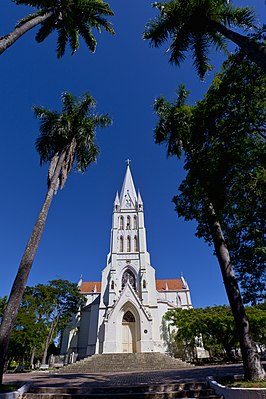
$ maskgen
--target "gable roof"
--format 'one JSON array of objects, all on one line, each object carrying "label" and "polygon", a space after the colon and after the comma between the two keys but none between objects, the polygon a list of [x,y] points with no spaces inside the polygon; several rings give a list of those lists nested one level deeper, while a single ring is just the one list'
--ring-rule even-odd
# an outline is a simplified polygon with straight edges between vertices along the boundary
[{"label": "gable roof", "polygon": [[85,293],[93,292],[98,293],[102,292],[101,291],[101,282],[82,282],[81,286],[80,287],[80,292]]},{"label": "gable roof", "polygon": [[[181,279],[167,279],[163,280],[156,280],[156,290],[159,291],[176,291],[185,289],[185,288]],[[82,282],[81,286],[80,287],[80,292],[83,293],[92,293],[90,292],[100,293],[101,291],[101,282]]]},{"label": "gable roof", "polygon": [[163,280],[156,280],[156,287],[157,291],[175,291],[185,289],[185,288],[181,279],[167,279]]}]

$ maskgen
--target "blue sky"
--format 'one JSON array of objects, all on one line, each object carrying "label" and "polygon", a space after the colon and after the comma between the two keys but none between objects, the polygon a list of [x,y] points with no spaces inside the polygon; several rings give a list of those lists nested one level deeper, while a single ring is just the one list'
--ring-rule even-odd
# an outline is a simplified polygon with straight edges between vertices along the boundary
[{"label": "blue sky", "polygon": [[[181,163],[174,159],[166,159],[165,148],[154,145],[153,132],[156,121],[152,108],[153,99],[162,94],[173,99],[178,84],[184,83],[191,92],[190,103],[202,98],[213,77],[213,73],[208,76],[205,82],[200,81],[191,65],[190,57],[180,68],[170,65],[164,48],[154,49],[141,39],[146,22],[155,15],[150,1],[142,0],[127,1],[123,0],[109,1],[116,15],[112,19],[116,32],[115,38],[105,32],[97,36],[98,45],[95,55],[90,54],[83,42],[74,57],[67,51],[65,57],[58,61],[55,54],[56,39],[53,35],[40,45],[34,41],[34,31],[29,32],[0,57],[1,83],[0,108],[2,147],[0,162],[1,178],[0,277],[0,296],[8,294],[23,252],[46,192],[46,166],[40,167],[34,142],[38,134],[38,122],[33,118],[32,105],[42,105],[51,109],[60,109],[60,94],[66,90],[78,96],[86,92],[91,93],[98,103],[98,111],[110,114],[114,121],[112,127],[98,132],[97,139],[101,152],[99,159],[84,175],[73,172],[63,190],[54,198],[40,246],[28,282],[30,286],[53,279],[61,278],[76,282],[82,273],[84,281],[100,280],[109,248],[112,208],[116,192],[121,189],[127,158],[131,159],[131,169],[136,187],[140,189],[144,204],[148,249],[158,279],[179,277],[182,271],[191,289],[193,305],[199,307],[227,303],[226,297],[217,261],[213,254],[213,249],[194,236],[196,225],[192,222],[185,222],[177,217],[171,199],[177,192],[179,183],[184,175]],[[23,6],[17,6],[10,0],[2,0],[0,6],[1,14],[1,36],[11,31],[17,20],[32,11]],[[253,6],[260,20],[265,21],[265,0],[237,0],[233,4]],[[214,56],[217,73],[225,55],[219,54]]]}]

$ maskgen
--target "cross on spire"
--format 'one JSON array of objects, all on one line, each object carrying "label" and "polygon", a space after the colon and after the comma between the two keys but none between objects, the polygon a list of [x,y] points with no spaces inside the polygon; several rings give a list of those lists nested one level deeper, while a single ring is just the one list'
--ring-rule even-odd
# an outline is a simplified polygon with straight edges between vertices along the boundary
[{"label": "cross on spire", "polygon": [[130,158],[129,160],[128,158],[125,162],[127,163],[127,166],[129,166],[131,162]]}]

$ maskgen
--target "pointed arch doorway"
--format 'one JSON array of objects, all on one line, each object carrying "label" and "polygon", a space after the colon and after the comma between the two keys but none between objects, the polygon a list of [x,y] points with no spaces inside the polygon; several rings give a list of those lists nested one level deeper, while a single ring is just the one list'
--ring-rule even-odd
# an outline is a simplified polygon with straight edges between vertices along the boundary
[{"label": "pointed arch doorway", "polygon": [[125,353],[135,353],[136,351],[136,321],[134,316],[132,312],[128,310],[125,313],[122,320],[122,352]]}]

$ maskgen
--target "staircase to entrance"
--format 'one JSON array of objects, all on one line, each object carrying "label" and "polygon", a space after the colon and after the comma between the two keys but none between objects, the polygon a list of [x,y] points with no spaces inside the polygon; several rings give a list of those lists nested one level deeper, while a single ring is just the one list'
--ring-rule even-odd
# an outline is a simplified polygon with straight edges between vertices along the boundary
[{"label": "staircase to entrance", "polygon": [[173,358],[161,353],[151,352],[149,353],[120,353],[108,354],[94,355],[67,366],[59,370],[59,373],[73,373],[118,372],[120,372],[162,370],[172,369],[189,368],[194,366],[179,359]]},{"label": "staircase to entrance", "polygon": [[215,395],[214,391],[210,388],[206,382],[181,382],[173,384],[147,385],[122,386],[84,387],[67,388],[61,387],[33,387],[24,395],[24,399],[91,399],[95,398],[110,399],[162,399],[185,398],[194,399],[192,398],[209,399],[222,399],[222,397]]}]

